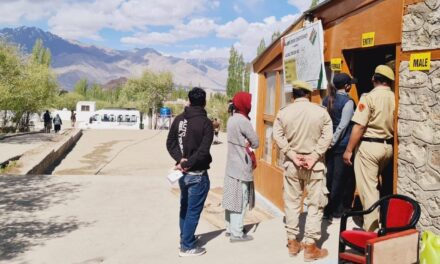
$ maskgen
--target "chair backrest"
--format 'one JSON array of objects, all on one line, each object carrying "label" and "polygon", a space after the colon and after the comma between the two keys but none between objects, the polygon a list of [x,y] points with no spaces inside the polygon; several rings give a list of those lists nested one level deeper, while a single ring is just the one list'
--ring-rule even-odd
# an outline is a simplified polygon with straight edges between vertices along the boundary
[{"label": "chair backrest", "polygon": [[418,221],[420,216],[420,207],[418,203],[412,199],[406,196],[402,195],[390,195],[382,198],[381,209],[381,217],[382,227],[386,229],[395,228],[408,228],[406,229],[414,228]]}]

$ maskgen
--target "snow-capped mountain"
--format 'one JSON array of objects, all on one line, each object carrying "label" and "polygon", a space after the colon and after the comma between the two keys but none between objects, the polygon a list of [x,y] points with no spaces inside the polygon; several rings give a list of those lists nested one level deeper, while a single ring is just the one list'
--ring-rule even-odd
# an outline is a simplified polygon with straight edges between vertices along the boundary
[{"label": "snow-capped mountain", "polygon": [[219,58],[195,59],[185,59],[164,55],[153,49],[149,48],[130,50],[116,50],[84,45],[75,41],[70,41],[53,34],[34,27],[20,27],[18,28],[5,28],[0,30],[0,37],[9,42],[18,44],[24,53],[30,53],[37,39],[42,39],[44,46],[50,49],[52,54],[52,66],[57,74],[61,87],[67,90],[73,89],[75,83],[79,80],[85,78],[92,82],[103,84],[122,77],[139,77],[143,71],[147,69],[155,71],[172,71],[175,84],[184,86],[197,85],[214,90],[225,90],[228,63],[226,59]]}]

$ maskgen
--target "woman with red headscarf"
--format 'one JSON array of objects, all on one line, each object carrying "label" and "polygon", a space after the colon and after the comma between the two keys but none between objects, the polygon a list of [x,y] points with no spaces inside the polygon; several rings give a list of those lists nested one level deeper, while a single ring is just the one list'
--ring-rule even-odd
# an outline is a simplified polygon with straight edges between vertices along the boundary
[{"label": "woman with red headscarf", "polygon": [[251,94],[246,92],[238,92],[233,99],[233,103],[235,112],[229,119],[227,124],[228,142],[228,147],[225,178],[224,183],[223,208],[225,208],[226,236],[230,236],[230,242],[240,242],[249,241],[253,239],[251,235],[246,235],[243,231],[243,222],[247,205],[251,210],[254,205],[255,198],[253,182],[253,174],[252,172],[255,167],[255,159],[249,147],[257,148],[259,144],[257,136],[250,122],[249,113],[251,109]]}]

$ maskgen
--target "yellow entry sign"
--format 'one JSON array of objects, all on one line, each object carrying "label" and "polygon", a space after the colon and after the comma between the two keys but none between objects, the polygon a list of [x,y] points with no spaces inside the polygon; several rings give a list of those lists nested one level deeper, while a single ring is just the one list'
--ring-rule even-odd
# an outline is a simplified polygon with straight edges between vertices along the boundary
[{"label": "yellow entry sign", "polygon": [[363,33],[362,36],[362,41],[361,45],[363,48],[368,47],[373,47],[375,44],[375,32],[370,32],[366,33]]},{"label": "yellow entry sign", "polygon": [[334,71],[341,71],[342,69],[342,59],[340,58],[332,58],[331,61],[331,70]]},{"label": "yellow entry sign", "polygon": [[431,57],[431,53],[430,52],[427,52],[423,53],[419,53],[411,54],[410,58],[410,62],[409,67],[411,71],[426,71],[430,70]]}]

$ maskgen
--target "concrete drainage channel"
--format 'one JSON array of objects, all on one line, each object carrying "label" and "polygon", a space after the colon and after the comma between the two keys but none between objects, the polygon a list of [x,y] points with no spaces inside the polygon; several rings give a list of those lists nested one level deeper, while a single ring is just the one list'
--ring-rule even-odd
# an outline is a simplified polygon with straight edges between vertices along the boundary
[{"label": "concrete drainage channel", "polygon": [[62,140],[52,145],[48,146],[44,146],[44,148],[33,150],[25,153],[20,157],[16,161],[16,167],[11,170],[9,174],[18,175],[26,175],[47,174],[51,174],[54,169],[65,157],[73,148],[82,135],[82,131],[76,129],[68,132]]}]

